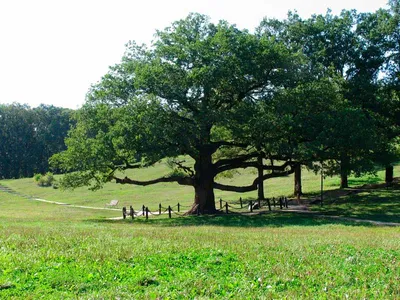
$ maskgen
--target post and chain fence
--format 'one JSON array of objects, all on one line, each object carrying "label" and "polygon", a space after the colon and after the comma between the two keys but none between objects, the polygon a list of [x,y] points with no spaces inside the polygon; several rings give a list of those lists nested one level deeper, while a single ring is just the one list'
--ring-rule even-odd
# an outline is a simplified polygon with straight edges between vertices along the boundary
[{"label": "post and chain fence", "polygon": [[[240,197],[238,202],[236,204],[230,203],[220,198],[219,201],[219,209],[216,210],[226,214],[233,213],[240,213],[251,212],[267,207],[269,211],[280,209],[288,208],[288,201],[287,197],[269,198],[261,200],[249,200],[245,201]],[[196,212],[197,216],[201,214],[198,205],[194,208],[193,205],[183,205],[178,202],[176,205],[165,207],[160,203],[157,211],[151,211],[146,205],[142,205],[141,211],[135,211],[131,205],[128,210],[125,206],[122,209],[123,220],[129,217],[133,218],[142,216],[148,219],[149,215],[155,217],[166,215],[170,218],[174,215],[181,217],[186,216],[189,209]]]}]

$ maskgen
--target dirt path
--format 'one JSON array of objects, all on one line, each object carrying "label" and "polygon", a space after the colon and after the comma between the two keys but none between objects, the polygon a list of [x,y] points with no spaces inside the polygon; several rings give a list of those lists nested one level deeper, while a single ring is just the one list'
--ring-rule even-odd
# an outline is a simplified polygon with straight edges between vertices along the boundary
[{"label": "dirt path", "polygon": [[0,191],[3,192],[18,196],[29,200],[38,201],[53,204],[60,205],[72,207],[89,209],[98,210],[104,210],[121,211],[121,209],[104,207],[105,208],[100,207],[96,207],[77,205],[60,202],[47,200],[33,197],[16,191],[6,186],[0,184]]},{"label": "dirt path", "polygon": [[96,207],[77,205],[71,204],[59,202],[53,201],[37,198],[31,198],[31,200],[43,202],[52,204],[68,206],[69,207],[82,208],[86,209],[101,210],[108,210],[117,211],[121,211],[121,209],[116,208],[100,207]]}]

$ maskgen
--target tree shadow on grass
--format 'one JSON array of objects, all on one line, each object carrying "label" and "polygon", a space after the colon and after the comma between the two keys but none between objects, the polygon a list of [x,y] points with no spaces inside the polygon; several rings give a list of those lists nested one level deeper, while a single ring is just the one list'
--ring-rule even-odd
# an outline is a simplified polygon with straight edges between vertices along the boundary
[{"label": "tree shadow on grass", "polygon": [[357,223],[345,220],[334,220],[317,217],[312,215],[286,212],[287,213],[261,213],[256,215],[240,214],[235,213],[229,214],[208,215],[176,217],[170,218],[150,218],[147,220],[143,217],[139,217],[132,220],[128,219],[124,220],[91,220],[91,222],[122,223],[134,225],[136,224],[156,226],[166,227],[185,226],[211,226],[234,227],[276,227],[299,226],[316,226],[333,224],[337,225],[338,224],[352,226],[371,226],[370,224],[364,223]]},{"label": "tree shadow on grass", "polygon": [[[325,199],[322,207],[318,204],[308,206],[314,213],[276,212],[260,211],[259,214],[238,213],[194,216],[185,216],[185,217],[173,215],[173,218],[169,219],[167,215],[157,217],[151,216],[147,221],[143,216],[137,217],[133,220],[128,219],[124,220],[89,220],[93,222],[135,224],[139,224],[155,226],[216,226],[239,227],[274,227],[297,226],[315,226],[337,224],[352,226],[376,226],[369,223],[365,223],[341,219],[333,219],[320,217],[319,215],[335,216],[365,220],[400,223],[400,185],[396,184],[394,187],[387,189],[356,189],[338,190],[328,191],[333,195],[329,198]],[[304,199],[306,204],[312,202],[319,194],[310,194]]]},{"label": "tree shadow on grass", "polygon": [[316,206],[313,209],[327,215],[332,215],[362,219],[387,222],[393,222],[400,223],[400,186],[396,186],[389,189],[370,189],[360,190],[356,193],[341,197],[321,208]]}]

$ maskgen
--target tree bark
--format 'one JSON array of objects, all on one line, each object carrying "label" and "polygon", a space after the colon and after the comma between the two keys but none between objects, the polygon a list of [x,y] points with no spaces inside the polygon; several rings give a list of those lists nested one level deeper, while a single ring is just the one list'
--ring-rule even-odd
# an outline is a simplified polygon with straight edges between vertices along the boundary
[{"label": "tree bark", "polygon": [[393,183],[394,167],[392,166],[387,166],[385,172],[385,181],[387,186],[389,186]]},{"label": "tree bark", "polygon": [[259,180],[258,185],[258,199],[260,200],[264,200],[265,198],[264,192],[263,169],[263,160],[262,156],[260,156],[257,158],[258,168],[258,176]]},{"label": "tree bark", "polygon": [[294,170],[294,194],[298,199],[302,194],[302,190],[301,173],[301,164],[297,163],[296,164]]},{"label": "tree bark", "polygon": [[348,183],[349,165],[349,157],[345,154],[343,154],[341,158],[340,171],[340,178],[341,176],[340,187],[341,189],[350,187],[349,186]]},{"label": "tree bark", "polygon": [[198,210],[201,213],[216,213],[215,202],[214,187],[215,167],[212,162],[211,151],[202,151],[199,156],[195,163],[194,168],[195,169],[194,184],[195,195],[194,204],[192,208],[188,213],[197,213]]}]

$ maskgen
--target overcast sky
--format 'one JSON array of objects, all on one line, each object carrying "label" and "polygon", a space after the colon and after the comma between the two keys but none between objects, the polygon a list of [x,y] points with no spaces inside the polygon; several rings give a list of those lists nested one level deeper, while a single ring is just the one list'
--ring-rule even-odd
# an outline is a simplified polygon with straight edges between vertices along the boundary
[{"label": "overcast sky", "polygon": [[296,10],[304,19],[314,14],[325,13],[328,7],[336,14],[343,9],[356,9],[363,12],[371,12],[386,6],[387,0],[334,0],[306,1],[284,0],[249,0],[245,1],[227,0],[142,0],[115,0],[109,1],[93,0],[0,0],[0,103],[9,103],[13,102],[26,103],[33,107],[41,103],[72,108],[78,108],[84,103],[85,95],[91,84],[96,83],[107,71],[109,66],[119,62],[124,52],[124,45],[130,40],[150,44],[156,29],[162,29],[170,25],[173,21],[184,18],[191,12],[198,12],[210,16],[213,22],[223,19],[242,28],[253,30],[264,17],[283,19],[289,10]]}]

